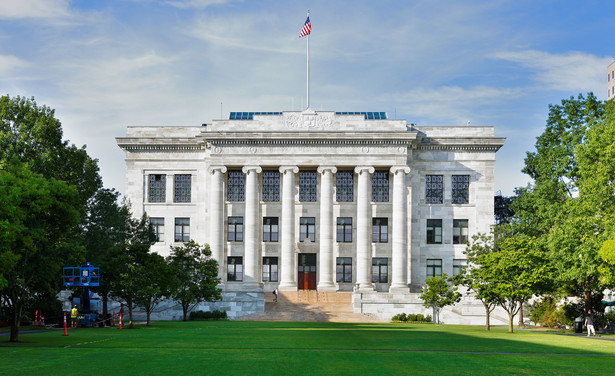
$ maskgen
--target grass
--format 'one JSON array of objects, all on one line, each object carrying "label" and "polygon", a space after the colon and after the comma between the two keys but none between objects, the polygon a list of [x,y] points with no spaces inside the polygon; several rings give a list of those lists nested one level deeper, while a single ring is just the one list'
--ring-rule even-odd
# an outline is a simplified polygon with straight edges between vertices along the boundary
[{"label": "grass", "polygon": [[430,375],[434,374],[477,375],[526,375],[545,374],[568,375],[591,374],[602,375],[610,373],[615,362],[615,342],[561,335],[530,332],[507,333],[501,328],[486,333],[482,327],[435,325],[326,323],[301,322],[265,322],[204,321],[198,322],[155,322],[152,327],[137,326],[133,331],[114,328],[69,329],[69,336],[63,336],[62,330],[20,336],[21,343],[10,344],[7,337],[0,337],[0,375],[63,375],[75,373],[105,375],[129,374],[134,375],[329,375]]}]

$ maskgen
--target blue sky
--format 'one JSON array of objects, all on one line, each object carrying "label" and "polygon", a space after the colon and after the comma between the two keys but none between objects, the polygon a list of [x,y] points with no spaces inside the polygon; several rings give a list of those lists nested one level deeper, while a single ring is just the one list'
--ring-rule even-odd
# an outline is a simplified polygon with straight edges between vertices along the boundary
[{"label": "blue sky", "polygon": [[386,111],[391,119],[395,117],[420,125],[494,125],[496,136],[507,137],[506,145],[496,154],[496,189],[509,196],[515,187],[527,185],[528,179],[521,171],[526,151],[532,151],[537,136],[543,131],[549,104],[558,104],[562,99],[593,91],[601,101],[606,99],[606,67],[615,60],[615,1],[518,0],[504,1],[418,1],[404,0],[362,1],[107,0],[1,0],[0,5],[0,94],[28,96],[54,109],[63,126],[65,138],[78,146],[86,145],[90,155],[98,159],[105,185],[124,192],[124,154],[115,144],[115,137],[124,136],[128,125],[197,126],[228,115],[228,111],[269,111],[302,110],[305,106],[305,39],[297,39],[309,7],[312,26],[310,41],[310,106],[316,110],[355,111]]}]

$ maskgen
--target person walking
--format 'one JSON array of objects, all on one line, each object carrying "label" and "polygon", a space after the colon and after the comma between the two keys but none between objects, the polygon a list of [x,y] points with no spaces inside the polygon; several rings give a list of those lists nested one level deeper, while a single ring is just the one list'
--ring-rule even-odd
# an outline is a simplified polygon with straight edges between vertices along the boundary
[{"label": "person walking", "polygon": [[278,296],[279,292],[277,288],[275,288],[273,292],[274,296],[274,302],[278,302]]},{"label": "person walking", "polygon": [[591,310],[588,310],[588,312],[585,320],[585,324],[587,328],[588,338],[593,333],[594,336],[596,336],[594,325],[593,316]]},{"label": "person walking", "polygon": [[78,310],[76,305],[72,308],[71,313],[71,328],[76,328],[77,326],[77,322]]}]

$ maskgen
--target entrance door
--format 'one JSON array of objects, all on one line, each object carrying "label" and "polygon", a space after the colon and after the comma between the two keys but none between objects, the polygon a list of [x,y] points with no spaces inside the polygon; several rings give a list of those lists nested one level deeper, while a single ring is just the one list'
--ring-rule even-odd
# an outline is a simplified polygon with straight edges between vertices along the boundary
[{"label": "entrance door", "polygon": [[316,290],[316,254],[310,254],[307,253],[303,254],[299,254],[298,261],[298,289],[305,290]]}]

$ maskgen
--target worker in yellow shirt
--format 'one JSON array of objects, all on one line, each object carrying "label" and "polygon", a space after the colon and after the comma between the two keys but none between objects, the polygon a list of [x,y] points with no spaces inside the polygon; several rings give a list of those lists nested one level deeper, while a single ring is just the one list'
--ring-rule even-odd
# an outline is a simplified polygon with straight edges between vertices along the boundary
[{"label": "worker in yellow shirt", "polygon": [[72,328],[76,328],[77,324],[77,318],[78,312],[76,304],[72,309],[71,312],[71,326]]}]

